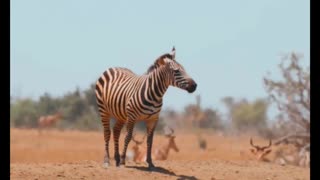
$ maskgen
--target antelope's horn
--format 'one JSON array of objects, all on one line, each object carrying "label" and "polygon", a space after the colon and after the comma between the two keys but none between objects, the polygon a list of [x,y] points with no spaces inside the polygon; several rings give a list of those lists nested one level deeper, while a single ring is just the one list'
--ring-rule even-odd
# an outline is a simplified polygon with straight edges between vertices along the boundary
[{"label": "antelope's horn", "polygon": [[250,139],[250,145],[254,147],[254,148],[258,148],[258,146],[255,146],[253,143],[253,141],[251,137]]},{"label": "antelope's horn", "polygon": [[265,149],[271,147],[272,143],[272,141],[273,140],[269,139],[269,144],[262,149]]}]

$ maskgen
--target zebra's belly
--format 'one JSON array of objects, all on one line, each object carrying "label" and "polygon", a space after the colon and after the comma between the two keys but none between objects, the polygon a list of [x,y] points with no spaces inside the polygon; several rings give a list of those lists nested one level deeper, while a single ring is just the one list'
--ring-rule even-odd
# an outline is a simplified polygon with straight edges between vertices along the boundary
[{"label": "zebra's belly", "polygon": [[146,121],[157,120],[159,116],[158,113],[157,114],[149,115],[151,114],[148,115],[142,114],[136,118],[136,121]]},{"label": "zebra's belly", "polygon": [[158,109],[152,112],[150,110],[149,112],[145,114],[146,113],[135,113],[133,117],[133,115],[131,116],[126,113],[121,114],[109,111],[109,114],[115,119],[123,122],[127,122],[128,119],[131,118],[135,121],[144,121],[157,120],[159,116],[159,111],[160,113],[161,109]]},{"label": "zebra's belly", "polygon": [[[135,122],[146,121],[151,121],[158,120],[159,115],[157,114],[153,114],[155,115],[140,115],[136,117],[133,119]],[[124,118],[112,115],[112,117],[118,121],[125,122],[129,121],[128,120],[128,116],[127,119],[124,119]]]},{"label": "zebra's belly", "polygon": [[114,112],[110,109],[109,109],[108,113],[110,116],[112,118],[118,121],[125,122],[127,121],[128,117],[126,113],[120,113],[122,114]]}]

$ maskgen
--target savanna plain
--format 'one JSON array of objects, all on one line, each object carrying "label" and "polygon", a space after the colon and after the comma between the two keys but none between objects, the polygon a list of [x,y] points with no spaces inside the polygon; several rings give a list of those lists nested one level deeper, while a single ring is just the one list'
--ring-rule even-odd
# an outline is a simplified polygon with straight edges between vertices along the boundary
[{"label": "savanna plain", "polygon": [[[200,149],[196,134],[185,130],[175,130],[175,140],[180,152],[171,151],[167,160],[163,161],[158,160],[154,160],[154,164],[158,167],[155,171],[149,172],[145,163],[138,164],[129,159],[126,161],[126,166],[116,167],[113,159],[109,168],[103,168],[104,146],[103,133],[95,131],[57,130],[54,129],[45,131],[40,134],[36,129],[20,129],[12,128],[10,134],[10,179],[45,180],[52,179],[108,179],[112,180],[121,179],[181,179],[236,180],[306,180],[310,179],[310,169],[306,168],[288,165],[281,165],[270,162],[258,162],[251,156],[249,140],[252,135],[246,133],[239,136],[226,135],[212,131],[202,132],[203,137],[207,143],[207,149]],[[154,147],[166,143],[167,139],[161,134],[154,135]],[[254,137],[255,143],[260,144],[266,144],[267,140],[258,137]],[[122,132],[120,140],[120,153],[122,150],[125,130]],[[110,153],[113,158],[113,139],[111,135],[110,146]],[[130,150],[135,143],[131,142],[128,149]],[[137,137],[143,137],[142,133],[137,132]],[[272,158],[272,152],[269,157]]]}]

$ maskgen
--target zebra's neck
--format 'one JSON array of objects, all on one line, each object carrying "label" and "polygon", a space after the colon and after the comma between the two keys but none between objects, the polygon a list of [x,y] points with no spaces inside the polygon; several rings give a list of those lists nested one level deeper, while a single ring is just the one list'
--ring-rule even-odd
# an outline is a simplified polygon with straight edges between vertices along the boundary
[{"label": "zebra's neck", "polygon": [[162,99],[169,86],[169,74],[164,66],[163,68],[158,68],[153,71],[150,73],[148,75],[149,90],[152,95],[153,96],[155,101],[162,102]]}]

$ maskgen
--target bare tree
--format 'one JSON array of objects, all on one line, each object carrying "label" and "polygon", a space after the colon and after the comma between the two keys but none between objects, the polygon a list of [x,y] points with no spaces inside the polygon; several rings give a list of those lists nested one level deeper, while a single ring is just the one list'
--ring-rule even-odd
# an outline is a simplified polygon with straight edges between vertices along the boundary
[{"label": "bare tree", "polygon": [[285,143],[290,144],[294,144],[300,150],[300,154],[305,152],[310,153],[309,149],[310,143],[310,69],[308,66],[305,70],[299,63],[299,60],[303,57],[295,53],[291,53],[291,54],[284,56],[279,66],[283,79],[276,81],[269,78],[264,77],[264,83],[267,91],[272,101],[275,102],[281,114],[278,117],[278,121],[281,125],[283,134],[284,136],[275,141],[274,145],[282,144]]}]

